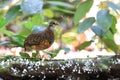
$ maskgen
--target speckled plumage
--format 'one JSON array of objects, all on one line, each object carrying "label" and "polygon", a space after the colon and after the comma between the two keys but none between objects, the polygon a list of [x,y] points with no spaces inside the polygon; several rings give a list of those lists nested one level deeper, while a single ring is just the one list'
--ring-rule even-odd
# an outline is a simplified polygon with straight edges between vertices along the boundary
[{"label": "speckled plumage", "polygon": [[48,28],[43,31],[35,32],[31,34],[26,38],[24,42],[24,46],[25,50],[29,50],[30,48],[38,50],[42,50],[46,49],[50,47],[54,41],[54,35],[53,31],[54,27],[56,24],[55,22],[50,22],[49,26],[48,27]]}]

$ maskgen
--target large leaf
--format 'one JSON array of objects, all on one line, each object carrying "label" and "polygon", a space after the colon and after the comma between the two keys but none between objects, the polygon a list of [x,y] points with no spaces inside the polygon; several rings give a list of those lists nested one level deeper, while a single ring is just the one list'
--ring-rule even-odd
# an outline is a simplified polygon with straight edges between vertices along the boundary
[{"label": "large leaf", "polygon": [[108,10],[102,10],[98,12],[97,15],[97,20],[98,26],[100,26],[103,31],[108,31],[112,24],[113,20],[112,21],[112,16],[110,15]]},{"label": "large leaf", "polygon": [[79,48],[81,50],[89,46],[90,46],[93,41],[87,41],[83,43],[82,43]]},{"label": "large leaf", "polygon": [[74,23],[75,25],[78,24],[79,20],[83,18],[90,9],[93,3],[93,0],[88,0],[80,4],[75,13],[74,18]]},{"label": "large leaf", "polygon": [[42,10],[43,4],[43,0],[23,0],[22,5],[21,3],[21,8],[24,14],[28,14],[27,15],[40,13]]},{"label": "large leaf", "polygon": [[112,50],[116,53],[118,52],[118,47],[115,43],[113,39],[109,39],[105,37],[103,37],[102,40],[106,46]]},{"label": "large leaf", "polygon": [[117,14],[119,9],[120,11],[120,6],[117,5],[112,2],[108,1],[105,2],[107,6],[111,7]]},{"label": "large leaf", "polygon": [[117,19],[112,15],[111,14],[112,18],[112,22],[113,21],[111,26],[110,29],[111,32],[113,33],[111,34],[115,34],[117,31],[116,27]]},{"label": "large leaf", "polygon": [[88,28],[92,26],[92,25],[95,21],[95,18],[93,17],[91,17],[86,19],[79,25],[78,29],[78,33],[81,33],[88,29]]},{"label": "large leaf", "polygon": [[101,27],[97,26],[92,26],[91,28],[94,33],[100,37],[104,37],[102,36],[106,35],[107,32],[102,30]]},{"label": "large leaf", "polygon": [[3,18],[0,18],[0,28],[4,27],[7,23],[8,22],[7,19]]},{"label": "large leaf", "polygon": [[12,22],[13,21],[20,15],[21,15],[20,6],[18,5],[16,6],[15,6],[9,9],[5,16],[6,19],[7,17],[8,22]]}]

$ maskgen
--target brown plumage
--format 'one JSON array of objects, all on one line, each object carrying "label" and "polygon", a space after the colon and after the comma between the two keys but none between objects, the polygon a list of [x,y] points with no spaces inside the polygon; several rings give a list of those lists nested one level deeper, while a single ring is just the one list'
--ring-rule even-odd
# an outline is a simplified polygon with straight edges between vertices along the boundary
[{"label": "brown plumage", "polygon": [[26,38],[24,42],[24,46],[25,50],[31,49],[35,49],[37,53],[38,50],[42,50],[46,49],[50,47],[54,41],[54,32],[53,34],[54,27],[56,24],[56,23],[52,21],[52,23],[51,21],[48,27],[48,28],[45,29],[45,30],[37,32],[35,32],[31,34]]}]

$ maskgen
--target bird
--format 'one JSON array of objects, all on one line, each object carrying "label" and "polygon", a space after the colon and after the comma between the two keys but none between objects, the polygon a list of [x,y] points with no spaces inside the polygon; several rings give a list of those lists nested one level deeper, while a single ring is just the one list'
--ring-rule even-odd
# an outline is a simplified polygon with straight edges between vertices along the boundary
[{"label": "bird", "polygon": [[42,50],[49,48],[53,43],[55,38],[54,37],[54,29],[57,24],[55,21],[51,21],[46,29],[44,30],[32,33],[29,35],[27,37],[24,42],[24,45],[25,51],[33,49],[35,49],[37,54],[39,54],[39,51]]}]

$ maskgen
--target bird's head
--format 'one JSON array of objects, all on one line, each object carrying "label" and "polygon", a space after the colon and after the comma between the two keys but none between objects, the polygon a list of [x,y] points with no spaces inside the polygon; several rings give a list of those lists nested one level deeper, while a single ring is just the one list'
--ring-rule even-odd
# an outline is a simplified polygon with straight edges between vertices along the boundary
[{"label": "bird's head", "polygon": [[53,31],[56,25],[58,25],[58,23],[54,21],[52,21],[49,23],[49,27],[48,28]]}]

